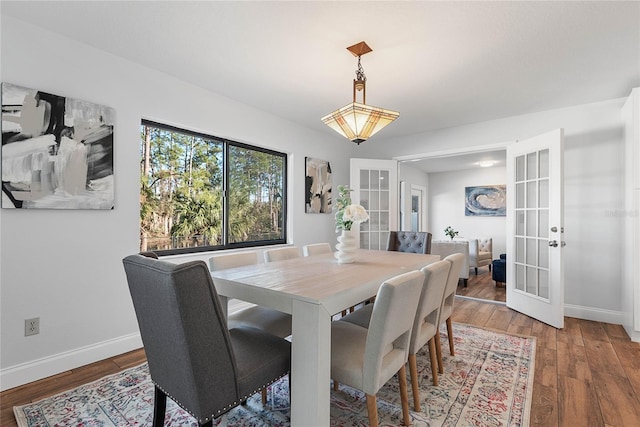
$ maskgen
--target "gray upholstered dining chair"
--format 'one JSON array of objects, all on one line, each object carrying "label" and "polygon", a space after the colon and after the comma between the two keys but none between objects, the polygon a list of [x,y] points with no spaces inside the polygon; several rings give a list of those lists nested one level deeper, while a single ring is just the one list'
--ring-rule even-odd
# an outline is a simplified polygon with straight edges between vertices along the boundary
[{"label": "gray upholstered dining chair", "polygon": [[309,256],[319,254],[328,253],[332,252],[331,244],[327,243],[318,243],[314,244],[310,244],[303,246],[303,256]]},{"label": "gray upholstered dining chair", "polygon": [[291,354],[290,343],[283,339],[253,328],[236,328],[229,330],[208,268],[203,261],[175,264],[135,254],[124,258],[123,263],[148,363],[150,375],[155,387],[153,426],[162,426],[164,422],[167,396],[196,419],[199,425],[212,426],[212,420],[227,412],[254,394],[290,372]]},{"label": "gray upholstered dining chair", "polygon": [[[451,263],[451,267],[448,276],[441,307],[439,325],[446,321],[450,353],[453,357],[455,354],[451,315],[452,317],[457,287],[459,280],[459,271],[465,260],[464,254],[456,253],[443,258],[447,261]],[[444,372],[443,368],[441,344],[440,339],[440,335],[436,333],[436,350],[440,374]]]},{"label": "gray upholstered dining chair", "polygon": [[366,394],[369,426],[378,426],[378,419],[376,395],[379,390],[397,371],[400,390],[404,425],[410,425],[405,365],[408,359],[410,338],[419,298],[423,287],[424,273],[420,271],[412,271],[387,280],[381,285],[372,308],[370,322],[367,328],[348,321],[350,315],[340,320],[332,322],[331,331],[331,376],[334,381],[334,389],[340,382],[361,390]]},{"label": "gray upholstered dining chair", "polygon": [[[292,319],[291,315],[277,310],[257,305],[247,303],[244,309],[228,314],[228,324],[229,328],[241,326],[253,327],[283,338],[290,336],[292,332]],[[241,252],[218,255],[209,258],[209,266],[211,271],[215,271],[250,265],[254,265],[258,263],[258,255],[256,251],[249,251],[245,252]]]},{"label": "gray upholstered dining chair", "polygon": [[300,253],[298,247],[293,246],[291,247],[287,247],[271,249],[265,250],[263,254],[265,262],[272,262],[290,259],[300,257]]},{"label": "gray upholstered dining chair", "polygon": [[431,253],[431,246],[432,234],[428,232],[398,231],[390,231],[387,243],[387,251],[391,251],[406,252],[427,254]]}]

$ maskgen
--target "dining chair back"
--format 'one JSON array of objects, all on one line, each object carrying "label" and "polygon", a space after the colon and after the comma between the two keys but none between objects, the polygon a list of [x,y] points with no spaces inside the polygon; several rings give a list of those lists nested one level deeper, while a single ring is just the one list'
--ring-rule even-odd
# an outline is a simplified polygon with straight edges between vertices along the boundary
[{"label": "dining chair back", "polygon": [[396,231],[390,231],[387,243],[387,251],[393,251],[414,253],[429,254],[431,253],[431,246],[432,234],[428,232]]},{"label": "dining chair back", "polygon": [[405,365],[408,357],[410,338],[419,299],[424,283],[424,273],[420,271],[412,271],[387,280],[380,286],[373,307],[368,328],[343,320],[332,322],[331,339],[331,375],[336,384],[340,382],[361,390],[366,394],[369,422],[371,426],[378,426],[376,395],[379,389],[398,372],[404,424],[409,426],[410,418],[408,408],[408,400]]},{"label": "dining chair back", "polygon": [[[257,305],[247,303],[244,308],[229,314],[228,319],[229,328],[244,326],[247,327],[253,327],[283,338],[290,336],[292,332],[292,315],[273,309]],[[209,258],[209,264],[211,271],[215,271],[245,266],[258,264],[258,256],[256,251],[249,251],[218,255]]]},{"label": "dining chair back", "polygon": [[[446,321],[449,344],[451,356],[455,355],[451,316],[453,312],[457,288],[459,281],[459,271],[465,260],[463,254],[456,253],[443,258],[452,264],[449,272],[440,310],[440,318],[438,322],[439,325]],[[439,334],[436,334],[436,350],[439,368],[439,372],[443,373],[441,346]]]},{"label": "dining chair back", "polygon": [[300,257],[300,253],[298,247],[293,246],[291,247],[277,248],[273,249],[269,249],[264,251],[264,258],[265,262],[272,262],[290,259],[296,258]]},{"label": "dining chair back", "polygon": [[332,249],[329,243],[318,243],[314,244],[310,244],[303,246],[303,255],[308,256],[332,252]]},{"label": "dining chair back", "polygon": [[258,263],[258,255],[256,251],[249,251],[245,252],[239,252],[226,254],[216,255],[209,258],[209,266],[211,271],[215,271],[232,268],[250,265],[254,265]]},{"label": "dining chair back", "polygon": [[153,426],[161,426],[164,422],[167,396],[196,419],[200,425],[212,425],[212,420],[230,410],[252,395],[288,373],[290,369],[290,342],[253,328],[240,328],[228,330],[226,320],[207,266],[202,260],[176,264],[135,254],[122,259],[141,335],[152,381],[155,387],[154,417]]},{"label": "dining chair back", "polygon": [[439,316],[443,297],[451,265],[450,261],[442,260],[424,267],[421,271],[426,275],[414,322],[410,343],[408,357],[414,402],[414,410],[419,411],[421,406],[419,396],[417,366],[417,359],[416,355],[428,342],[433,385],[438,385],[438,366],[434,336],[439,333]]}]

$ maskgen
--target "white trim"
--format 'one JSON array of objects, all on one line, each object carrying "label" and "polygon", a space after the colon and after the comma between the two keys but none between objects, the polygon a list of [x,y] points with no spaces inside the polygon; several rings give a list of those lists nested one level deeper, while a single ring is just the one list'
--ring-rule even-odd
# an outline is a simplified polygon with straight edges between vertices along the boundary
[{"label": "white trim", "polygon": [[632,342],[640,342],[640,331],[634,330],[630,330],[628,326],[627,325],[623,325],[624,329],[630,338]]},{"label": "white trim", "polygon": [[506,306],[506,302],[501,301],[484,299],[473,297],[462,295],[456,295],[455,298],[457,299],[468,300],[483,303],[485,303],[497,305]]},{"label": "white trim", "polygon": [[567,304],[564,305],[565,311],[565,316],[586,320],[623,325],[624,313],[620,311],[608,310],[590,307]]},{"label": "white trim", "polygon": [[72,369],[134,350],[142,348],[142,341],[139,333],[131,334],[50,356],[17,365],[0,370],[0,391],[2,391],[38,380]]},{"label": "white trim", "polygon": [[504,149],[509,145],[518,141],[507,141],[509,142],[494,143],[480,146],[466,147],[444,150],[424,153],[407,155],[393,157],[392,159],[401,162],[406,162],[414,160],[421,160],[429,158],[449,157],[464,154],[477,153],[489,151],[494,151]]}]

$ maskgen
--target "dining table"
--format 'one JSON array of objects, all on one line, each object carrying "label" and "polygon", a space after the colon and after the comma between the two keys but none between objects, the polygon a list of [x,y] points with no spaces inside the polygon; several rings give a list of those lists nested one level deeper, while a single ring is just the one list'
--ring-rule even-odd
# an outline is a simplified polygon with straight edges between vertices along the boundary
[{"label": "dining table", "polygon": [[385,280],[406,272],[416,270],[439,260],[440,256],[436,255],[357,249],[354,263],[340,264],[333,253],[328,253],[267,263],[263,263],[211,272],[215,287],[225,311],[229,299],[237,299],[275,309],[292,315],[292,362],[290,379],[291,426],[328,426],[330,422],[330,410],[331,322],[334,315],[375,296],[380,286]]}]

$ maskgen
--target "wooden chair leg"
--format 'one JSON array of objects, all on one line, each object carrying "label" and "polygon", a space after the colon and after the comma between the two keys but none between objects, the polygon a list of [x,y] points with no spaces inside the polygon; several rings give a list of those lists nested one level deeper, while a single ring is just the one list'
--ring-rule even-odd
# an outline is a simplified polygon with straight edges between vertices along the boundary
[{"label": "wooden chair leg", "polygon": [[433,386],[438,386],[438,364],[436,352],[435,337],[432,337],[428,342],[429,348],[430,360],[432,372],[433,382]]},{"label": "wooden chair leg", "polygon": [[335,380],[333,380],[333,387],[334,391],[339,391],[339,382]]},{"label": "wooden chair leg", "polygon": [[378,420],[377,407],[376,396],[372,395],[366,394],[367,407],[369,422],[370,427],[378,427]]},{"label": "wooden chair leg", "polygon": [[161,427],[164,425],[166,406],[166,402],[167,396],[162,390],[155,386],[154,397],[154,403],[153,426],[156,427]]},{"label": "wooden chair leg", "polygon": [[403,417],[403,426],[410,426],[411,420],[409,412],[408,397],[407,383],[406,376],[406,368],[404,364],[398,372],[399,384],[401,398]]},{"label": "wooden chair leg", "polygon": [[446,321],[448,337],[449,342],[450,354],[455,357],[454,344],[452,326],[452,321],[450,316]]},{"label": "wooden chair leg", "polygon": [[443,364],[441,345],[441,341],[440,336],[438,331],[435,336],[436,355],[437,357],[438,367],[438,371],[440,374],[444,373]]},{"label": "wooden chair leg", "polygon": [[263,388],[261,392],[262,404],[263,406],[267,404],[267,397],[268,399],[267,392],[267,388]]},{"label": "wooden chair leg", "polygon": [[414,403],[414,411],[420,411],[421,407],[419,391],[418,384],[418,380],[416,356],[415,354],[409,354],[408,359],[410,371],[411,384],[412,388],[412,392]]}]

